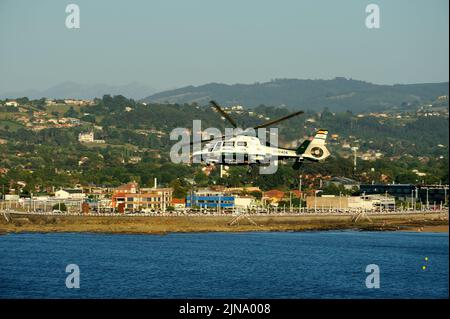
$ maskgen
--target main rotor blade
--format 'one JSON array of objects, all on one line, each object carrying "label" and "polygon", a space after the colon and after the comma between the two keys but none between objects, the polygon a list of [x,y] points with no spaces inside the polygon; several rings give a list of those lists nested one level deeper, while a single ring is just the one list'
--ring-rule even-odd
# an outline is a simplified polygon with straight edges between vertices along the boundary
[{"label": "main rotor blade", "polygon": [[216,102],[212,100],[210,103],[219,113],[229,121],[234,128],[237,128],[237,124],[236,123],[230,116],[230,115],[225,112]]},{"label": "main rotor blade", "polygon": [[282,117],[278,119],[272,120],[262,124],[254,127],[254,129],[263,128],[275,124],[293,117],[304,113],[303,111],[300,111],[293,113],[286,116]]},{"label": "main rotor blade", "polygon": [[191,141],[190,143],[186,143],[181,146],[189,145],[193,145],[199,143],[209,142],[216,139],[220,139],[218,138],[210,138],[208,139],[207,139],[199,141]]}]

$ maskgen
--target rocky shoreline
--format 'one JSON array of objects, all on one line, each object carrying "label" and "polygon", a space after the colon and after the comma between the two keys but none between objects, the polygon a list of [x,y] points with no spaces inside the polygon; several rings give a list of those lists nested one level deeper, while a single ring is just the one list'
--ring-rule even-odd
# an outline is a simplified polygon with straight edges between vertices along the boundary
[{"label": "rocky shoreline", "polygon": [[348,230],[375,231],[405,231],[428,232],[448,232],[448,212],[434,213],[377,214],[355,220],[353,216],[343,215],[318,215],[262,216],[253,216],[237,220],[232,216],[154,216],[150,217],[132,216],[113,217],[109,216],[50,216],[29,214],[16,216],[12,214],[9,221],[2,219],[0,223],[0,234],[28,232],[78,232],[101,233],[142,234],[163,234],[179,232],[237,232],[260,231],[305,231]]}]

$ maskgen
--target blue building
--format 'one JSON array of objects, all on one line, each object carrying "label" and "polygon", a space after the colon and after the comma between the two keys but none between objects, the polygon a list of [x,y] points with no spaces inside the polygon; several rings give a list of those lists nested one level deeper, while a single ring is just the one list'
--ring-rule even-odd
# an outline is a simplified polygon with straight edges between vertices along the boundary
[{"label": "blue building", "polygon": [[198,191],[193,194],[186,197],[186,207],[189,208],[194,206],[204,208],[233,208],[235,203],[235,198],[232,196],[225,195],[219,192],[205,191]]}]

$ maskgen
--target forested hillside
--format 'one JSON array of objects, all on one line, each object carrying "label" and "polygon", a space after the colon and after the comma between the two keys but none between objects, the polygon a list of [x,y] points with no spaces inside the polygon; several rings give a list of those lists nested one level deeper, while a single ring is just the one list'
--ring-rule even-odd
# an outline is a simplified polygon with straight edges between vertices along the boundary
[{"label": "forested hillside", "polygon": [[333,111],[345,111],[349,110],[353,112],[380,111],[405,108],[412,109],[427,101],[434,101],[438,96],[448,95],[448,82],[442,83],[397,85],[378,85],[362,81],[342,78],[336,78],[331,80],[315,80],[279,79],[264,83],[227,85],[227,84],[212,83],[199,86],[190,86],[178,89],[157,93],[144,99],[143,102],[174,103],[197,103],[201,105],[207,104],[209,100],[214,99],[219,101],[225,105],[233,105],[238,104],[248,107],[255,107],[260,105],[277,106],[286,106],[296,109],[302,109],[321,110],[326,107]]},{"label": "forested hillside", "polygon": [[[40,100],[16,99],[21,103],[20,107],[0,106],[0,184],[12,187],[21,181],[26,184],[24,191],[38,191],[49,187],[70,186],[78,183],[113,186],[133,180],[139,181],[144,185],[150,185],[156,176],[162,185],[176,184],[182,189],[188,188],[187,180],[195,180],[197,185],[223,184],[231,186],[256,185],[263,189],[297,187],[299,173],[309,177],[309,181],[305,180],[304,187],[318,187],[320,180],[336,176],[347,176],[364,182],[431,183],[448,182],[448,152],[449,136],[448,113],[401,112],[394,114],[357,114],[350,112],[333,112],[324,108],[320,112],[310,111],[279,124],[280,146],[295,147],[319,128],[326,128],[330,132],[328,142],[332,155],[325,163],[306,165],[299,171],[293,171],[290,162],[282,163],[277,173],[272,175],[248,175],[243,167],[231,168],[228,176],[221,180],[216,169],[208,177],[201,171],[202,165],[173,164],[169,157],[169,150],[175,142],[170,140],[169,133],[176,127],[191,129],[193,120],[201,120],[202,128],[215,127],[221,130],[230,126],[220,115],[209,107],[192,104],[143,104],[124,97],[107,95],[88,106],[46,105]],[[292,112],[288,108],[260,106],[250,110],[237,108],[225,110],[244,128],[252,127],[268,120],[278,118]],[[96,139],[103,139],[104,143],[79,143],[78,133],[93,131]],[[350,149],[358,146],[358,164],[356,172],[353,171],[353,153]]]}]

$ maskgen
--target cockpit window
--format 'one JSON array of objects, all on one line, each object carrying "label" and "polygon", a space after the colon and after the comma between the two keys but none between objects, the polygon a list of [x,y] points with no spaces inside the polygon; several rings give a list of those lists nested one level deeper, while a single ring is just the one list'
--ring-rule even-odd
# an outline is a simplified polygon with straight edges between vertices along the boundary
[{"label": "cockpit window", "polygon": [[237,146],[242,146],[246,147],[247,146],[247,142],[239,141],[237,142]]},{"label": "cockpit window", "polygon": [[214,147],[214,151],[218,150],[221,146],[222,142],[217,142]]},{"label": "cockpit window", "polygon": [[228,142],[224,142],[224,146],[233,147],[234,146],[234,142],[230,141],[226,141]]}]

